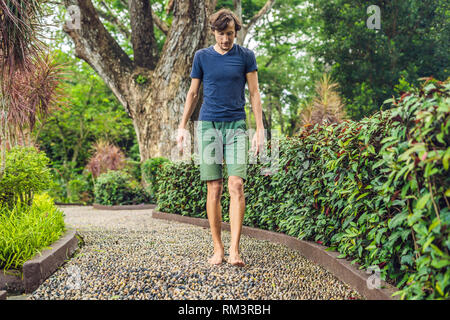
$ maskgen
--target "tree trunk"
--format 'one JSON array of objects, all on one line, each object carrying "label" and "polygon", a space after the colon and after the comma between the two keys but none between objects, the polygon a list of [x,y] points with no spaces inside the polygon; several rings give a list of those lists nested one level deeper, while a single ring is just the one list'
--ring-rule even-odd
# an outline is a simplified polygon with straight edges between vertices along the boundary
[{"label": "tree trunk", "polygon": [[267,139],[267,140],[271,140],[271,125],[268,121],[266,117],[266,115],[264,111],[262,111],[262,115],[263,125],[266,131]]},{"label": "tree trunk", "polygon": [[280,128],[281,134],[284,134],[284,121],[283,117],[282,108],[280,101],[280,99],[277,99],[276,102],[278,112],[279,116]]},{"label": "tree trunk", "polygon": [[[63,29],[75,42],[75,55],[84,60],[99,74],[125,108],[133,122],[140,151],[141,161],[154,157],[163,156],[169,158],[176,147],[175,134],[183,113],[184,104],[190,81],[189,75],[195,51],[205,47],[208,43],[208,18],[215,8],[217,0],[196,0],[174,1],[173,10],[174,16],[162,51],[158,54],[152,30],[153,22],[149,0],[129,0],[130,15],[134,61],[130,59],[104,27],[91,0],[65,0],[66,8],[75,4],[75,14],[72,14],[73,21],[66,22]],[[201,98],[199,104],[191,119],[196,121]],[[189,124],[191,135],[193,135],[193,126],[192,120]]]},{"label": "tree trunk", "polygon": [[[138,141],[140,148],[141,161],[148,158],[160,156],[171,157],[172,150],[176,150],[176,135],[178,126],[182,116],[187,92],[190,84],[190,73],[192,65],[192,61],[195,51],[206,46],[208,42],[208,28],[207,19],[209,13],[200,1],[176,1],[174,5],[174,19],[163,49],[161,57],[155,70],[151,71],[148,76],[148,80],[151,84],[151,90],[142,90],[136,85],[134,95],[140,98],[142,102],[137,101],[136,108],[138,115],[133,118]],[[191,117],[191,121],[187,125],[192,138],[194,132],[193,121],[198,120],[200,102],[195,113]],[[184,14],[179,14],[181,10]]]},{"label": "tree trunk", "polygon": [[[99,19],[99,14],[105,16],[105,12],[97,11],[90,0],[63,0],[72,19],[66,22],[63,29],[73,39],[75,46],[75,56],[84,60],[100,75],[124,107],[128,114],[132,118],[140,150],[141,162],[149,158],[162,156],[171,158],[176,147],[176,132],[183,113],[186,95],[190,82],[189,76],[195,51],[214,43],[208,24],[208,18],[214,11],[218,0],[194,0],[172,1],[170,8],[173,12],[173,20],[169,29],[151,10],[151,0],[128,0],[131,29],[131,38],[134,60],[127,55],[108,32]],[[239,44],[243,44],[247,33],[256,22],[271,9],[276,0],[268,0],[261,10],[244,26],[237,39]],[[158,52],[153,31],[154,23],[167,35],[163,50]],[[188,127],[192,139],[194,131],[193,121],[197,120],[202,99],[201,95]],[[242,17],[242,1],[235,0],[235,6]],[[263,112],[264,125],[267,126],[267,120]]]}]

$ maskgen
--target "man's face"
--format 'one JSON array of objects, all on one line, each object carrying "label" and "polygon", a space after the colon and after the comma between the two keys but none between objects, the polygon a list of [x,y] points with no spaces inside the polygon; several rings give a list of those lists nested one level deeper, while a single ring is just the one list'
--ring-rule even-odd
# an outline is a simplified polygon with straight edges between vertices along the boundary
[{"label": "man's face", "polygon": [[236,34],[234,21],[230,21],[227,26],[227,28],[221,31],[215,30],[214,33],[216,41],[216,42],[221,49],[222,50],[227,51],[231,49],[233,45]]}]

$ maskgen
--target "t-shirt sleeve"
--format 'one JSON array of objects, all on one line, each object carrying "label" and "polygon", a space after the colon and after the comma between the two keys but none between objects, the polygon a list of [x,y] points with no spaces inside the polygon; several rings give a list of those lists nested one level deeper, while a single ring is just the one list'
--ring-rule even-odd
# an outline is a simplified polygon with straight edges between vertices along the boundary
[{"label": "t-shirt sleeve", "polygon": [[203,71],[201,66],[200,57],[198,52],[196,52],[194,56],[194,59],[191,72],[190,77],[193,78],[203,79]]},{"label": "t-shirt sleeve", "polygon": [[249,50],[247,56],[246,66],[245,73],[248,73],[253,71],[258,70],[255,56],[254,52],[251,50]]}]

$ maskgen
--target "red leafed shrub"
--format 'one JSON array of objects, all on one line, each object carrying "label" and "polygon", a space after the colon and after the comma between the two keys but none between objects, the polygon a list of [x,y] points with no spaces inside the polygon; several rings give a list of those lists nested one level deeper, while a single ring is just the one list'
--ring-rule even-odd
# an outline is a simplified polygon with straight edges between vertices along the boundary
[{"label": "red leafed shrub", "polygon": [[124,153],[116,146],[106,141],[99,141],[93,146],[94,152],[93,156],[90,159],[86,167],[87,170],[92,173],[93,177],[97,178],[100,174],[105,173],[109,170],[119,170],[124,168],[126,163]]}]

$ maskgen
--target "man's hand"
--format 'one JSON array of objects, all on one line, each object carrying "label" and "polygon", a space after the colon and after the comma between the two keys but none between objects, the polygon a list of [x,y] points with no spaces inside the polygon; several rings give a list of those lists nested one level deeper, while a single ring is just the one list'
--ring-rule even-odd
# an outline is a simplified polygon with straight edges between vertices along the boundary
[{"label": "man's hand", "polygon": [[254,150],[254,156],[255,156],[263,150],[264,144],[264,128],[257,128],[256,132],[253,137],[252,141],[252,145],[251,150]]},{"label": "man's hand", "polygon": [[192,78],[191,84],[187,95],[183,113],[182,119],[178,127],[177,137],[176,139],[179,150],[183,153],[183,147],[186,143],[185,139],[185,135],[190,134],[186,131],[185,127],[191,116],[194,110],[198,100],[198,93],[200,86],[202,80],[197,78]]},{"label": "man's hand", "polygon": [[186,129],[179,127],[178,129],[177,136],[177,140],[176,138],[178,149],[179,147],[179,151],[183,153],[183,145],[185,144],[184,139],[184,132]]}]

